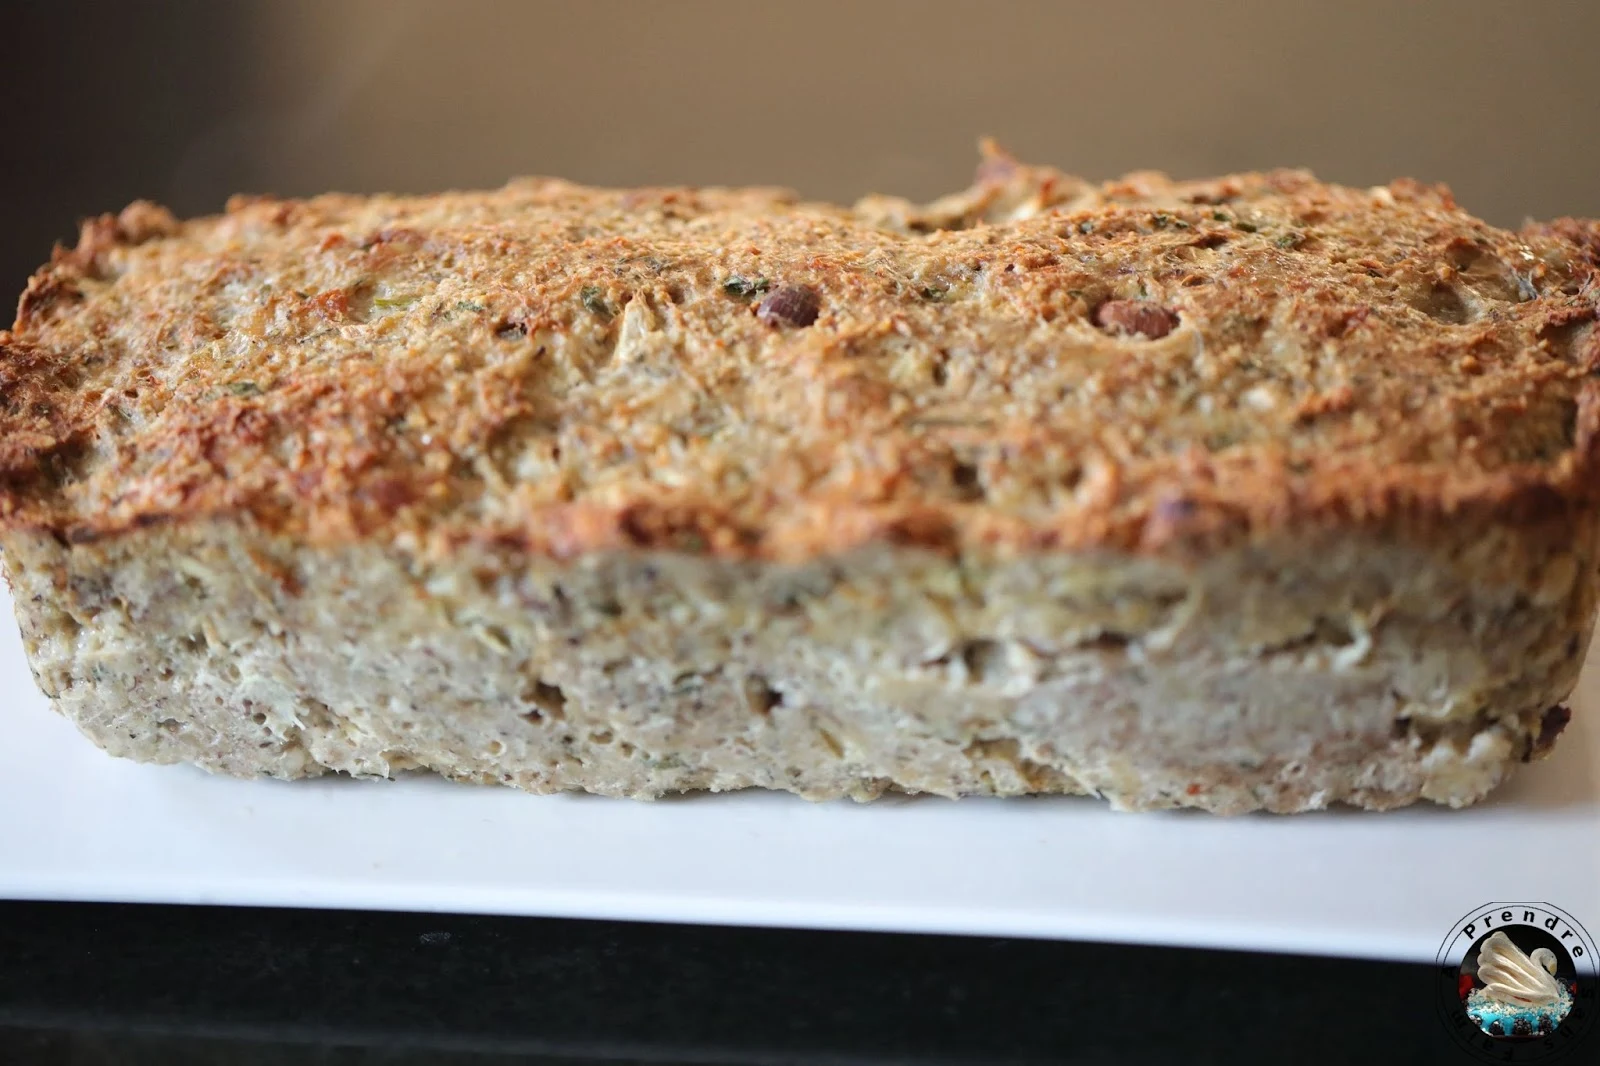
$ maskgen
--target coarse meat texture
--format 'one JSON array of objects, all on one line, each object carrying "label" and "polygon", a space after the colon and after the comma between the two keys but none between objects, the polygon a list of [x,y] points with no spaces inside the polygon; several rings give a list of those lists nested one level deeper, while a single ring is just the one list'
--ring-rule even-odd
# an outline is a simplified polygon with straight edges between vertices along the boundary
[{"label": "coarse meat texture", "polygon": [[108,751],[247,774],[438,772],[465,779],[643,797],[690,789],[785,788],[806,795],[1096,793],[1123,807],[1196,806],[1218,811],[1473,802],[1554,741],[1590,635],[1600,532],[1600,338],[1594,327],[1600,226],[1573,219],[1504,232],[1467,215],[1440,187],[1341,188],[1294,170],[1179,183],[1147,172],[1098,186],[989,149],[972,188],[925,206],[880,196],[843,209],[764,189],[595,190],[545,178],[431,197],[235,198],[225,215],[184,222],[146,202],[92,221],[32,279],[0,348],[0,541],[35,675],[61,711]]}]

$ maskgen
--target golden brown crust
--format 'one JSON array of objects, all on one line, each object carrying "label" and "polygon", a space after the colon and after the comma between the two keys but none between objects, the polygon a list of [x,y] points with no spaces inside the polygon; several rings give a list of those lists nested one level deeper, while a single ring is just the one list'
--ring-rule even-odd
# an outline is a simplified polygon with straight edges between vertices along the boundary
[{"label": "golden brown crust", "polygon": [[1558,521],[1595,503],[1600,442],[1600,342],[1593,304],[1600,243],[1594,224],[1566,219],[1511,234],[1471,218],[1442,190],[1406,181],[1362,192],[1286,171],[1183,183],[1144,173],[1098,187],[991,152],[973,189],[925,207],[874,197],[852,210],[804,203],[776,190],[590,190],[551,180],[524,180],[492,192],[419,197],[235,198],[225,215],[181,223],[147,203],[94,221],[30,281],[11,333],[0,333],[0,528],[38,528],[75,541],[198,514],[246,514],[266,529],[329,544],[376,536],[417,551],[479,541],[561,556],[628,545],[790,560],[880,540],[964,549],[1178,551],[1320,523],[1425,529],[1441,521]]}]

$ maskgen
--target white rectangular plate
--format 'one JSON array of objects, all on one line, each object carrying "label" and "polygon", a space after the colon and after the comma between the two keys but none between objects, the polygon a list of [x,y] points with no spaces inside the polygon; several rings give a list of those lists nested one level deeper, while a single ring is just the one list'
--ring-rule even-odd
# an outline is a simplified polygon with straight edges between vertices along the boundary
[{"label": "white rectangular plate", "polygon": [[887,798],[872,804],[812,804],[785,794],[704,795],[647,803],[582,796],[543,797],[416,776],[391,782],[326,779],[287,783],[216,778],[193,768],[140,765],[107,757],[53,713],[29,675],[6,593],[0,588],[0,898],[400,909],[916,932],[1016,935],[1430,960],[1457,917],[1490,900],[1548,901],[1600,933],[1600,658],[1590,658],[1567,733],[1549,760],[1524,770],[1490,802],[1461,812],[1425,806],[1381,814],[1348,811],[1225,819],[1196,813],[1118,814],[1083,798],[988,799]]}]

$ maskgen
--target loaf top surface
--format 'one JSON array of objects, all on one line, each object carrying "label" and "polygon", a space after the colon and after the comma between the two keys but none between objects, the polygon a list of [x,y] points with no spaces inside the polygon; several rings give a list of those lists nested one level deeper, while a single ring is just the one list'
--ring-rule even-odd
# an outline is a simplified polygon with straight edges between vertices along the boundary
[{"label": "loaf top surface", "polygon": [[10,333],[0,332],[0,529],[43,529],[78,543],[164,522],[228,515],[317,543],[380,538],[414,550],[447,551],[470,540],[557,556],[636,547],[793,560],[881,541],[960,549],[1177,551],[1306,525],[1535,520],[1591,504],[1596,488],[1600,335],[1593,330],[1600,228],[1571,219],[1508,233],[1467,215],[1444,189],[1405,181],[1367,191],[1329,185],[1294,170],[1179,183],[1149,172],[1097,186],[989,149],[972,188],[926,206],[875,196],[849,208],[806,203],[783,191],[664,188],[611,191],[534,178],[494,191],[407,197],[235,198],[224,215],[182,222],[147,202],[92,220],[31,279]]}]

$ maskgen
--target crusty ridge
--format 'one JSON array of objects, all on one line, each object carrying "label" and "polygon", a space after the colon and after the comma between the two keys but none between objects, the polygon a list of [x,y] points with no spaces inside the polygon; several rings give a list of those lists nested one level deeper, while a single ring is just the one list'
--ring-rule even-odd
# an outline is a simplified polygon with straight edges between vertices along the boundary
[{"label": "crusty ridge", "polygon": [[0,528],[44,529],[76,543],[179,518],[232,515],[321,544],[381,537],[411,551],[483,543],[563,556],[632,546],[791,560],[882,541],[950,548],[1180,550],[1312,524],[1425,527],[1443,521],[1555,520],[1595,504],[1600,348],[1594,329],[1595,227],[1569,220],[1510,234],[1461,212],[1447,191],[1406,181],[1363,192],[1287,171],[1181,183],[1147,173],[1099,186],[990,153],[972,189],[925,207],[877,197],[845,210],[770,190],[598,190],[538,179],[479,194],[234,200],[225,215],[186,222],[143,202],[86,224],[76,250],[61,251],[29,282],[12,332],[0,334]]}]

